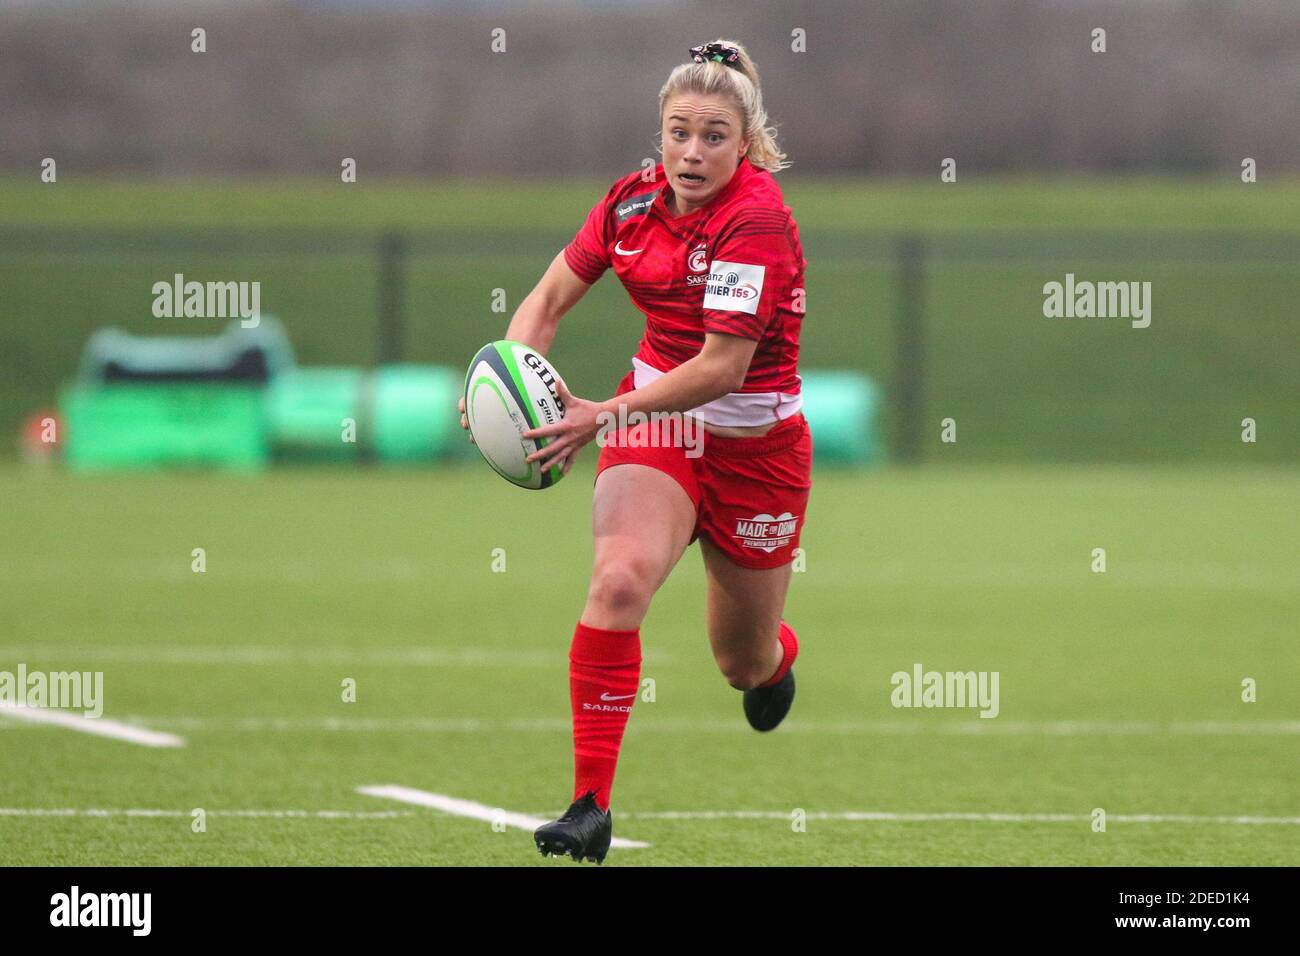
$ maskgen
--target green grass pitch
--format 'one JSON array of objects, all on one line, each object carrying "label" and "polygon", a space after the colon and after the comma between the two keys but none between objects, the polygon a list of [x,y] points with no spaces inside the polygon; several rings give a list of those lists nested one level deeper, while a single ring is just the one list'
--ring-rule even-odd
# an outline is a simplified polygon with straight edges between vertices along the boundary
[{"label": "green grass pitch", "polygon": [[[614,792],[615,835],[652,844],[646,849],[613,849],[605,865],[856,864],[1240,865],[1300,863],[1299,589],[1298,474],[1273,468],[955,466],[816,474],[806,536],[807,570],[795,575],[786,615],[800,633],[799,694],[788,722],[770,736],[751,732],[706,647],[701,561],[693,547],[657,597],[643,628],[644,676],[655,679],[655,701],[635,703]],[[549,814],[568,805],[571,783],[566,652],[590,568],[590,449],[569,479],[542,495],[510,488],[481,465],[418,471],[284,469],[259,477],[183,474],[84,478],[0,469],[0,670],[103,670],[105,717],[183,736],[184,748],[156,749],[0,716],[0,843],[10,864],[485,864],[574,866],[537,856],[528,832],[362,795],[357,787],[395,783],[522,813]],[[918,662],[928,669],[1000,672],[1000,715],[891,707],[889,676]],[[1067,815],[1062,820],[853,820],[847,812]],[[1143,814],[1193,818],[1243,816],[1288,822],[1124,821]],[[160,816],[84,815],[84,810],[165,810]],[[1094,547],[1107,549],[1106,573],[1089,570]],[[1258,702],[1241,701],[1241,681],[1256,679]],[[191,572],[192,549],[205,548],[207,572]],[[206,810],[206,833],[191,832],[192,809]],[[1104,834],[1089,825],[1094,807],[1109,815]],[[357,702],[341,701],[344,679],[356,680]],[[505,549],[506,572],[492,572],[493,548]],[[808,815],[803,833],[790,823],[797,808]]]},{"label": "green grass pitch", "polygon": [[[1274,255],[1232,260],[1104,255],[930,261],[925,275],[929,371],[925,420],[958,419],[958,445],[927,438],[928,468],[816,474],[805,541],[807,568],[793,580],[787,616],[802,638],[795,711],[774,735],[754,734],[707,651],[700,556],[693,548],[657,597],[641,633],[656,700],[635,704],[614,791],[615,835],[652,845],[612,851],[606,865],[822,864],[1295,865],[1300,861],[1300,701],[1298,472],[1297,364],[1295,240],[1300,180],[1164,179],[964,179],[962,183],[801,179],[793,169],[781,180],[809,254],[809,311],[801,342],[803,367],[856,367],[891,385],[896,263],[854,253],[856,237],[875,230],[947,234],[994,230],[1012,236],[1240,231],[1278,237]],[[566,653],[590,569],[590,448],[577,472],[544,495],[511,489],[482,465],[411,471],[282,469],[260,477],[182,474],[82,478],[0,466],[0,669],[103,671],[105,717],[183,736],[184,748],[156,749],[0,716],[0,841],[11,864],[574,864],[540,859],[525,831],[362,795],[359,786],[395,784],[543,817],[568,805],[571,779]],[[488,305],[495,287],[515,306],[614,175],[581,183],[247,182],[61,178],[56,186],[4,178],[0,227],[325,228],[372,237],[387,227],[501,239],[498,246],[411,257],[407,288],[407,358],[459,366],[507,322]],[[255,256],[106,251],[52,256],[11,238],[0,254],[0,427],[12,439],[20,418],[54,401],[92,330],[109,323],[148,334],[212,334],[222,320],[163,324],[148,315],[151,283],[172,276],[262,280],[264,309],[285,319],[302,365],[363,365],[374,359],[374,253]],[[606,396],[623,372],[643,324],[609,276],[566,319],[552,356],[580,396]],[[1041,284],[1066,274],[1154,282],[1153,326],[1051,322],[1039,312]],[[919,662],[927,669],[1000,673],[1000,716],[890,706],[890,676]],[[1259,421],[1258,445],[1237,440],[1245,416]],[[1095,547],[1107,549],[1106,573],[1089,570]],[[1257,681],[1257,702],[1240,700],[1245,677]],[[206,810],[206,833],[191,832],[193,809]],[[1104,834],[1089,825],[1095,807],[1109,815]],[[356,680],[357,702],[341,701],[344,679]],[[505,549],[506,572],[493,573],[493,548]],[[926,814],[972,814],[976,819],[907,819]],[[905,817],[850,820],[855,811]],[[208,571],[189,570],[200,546]]]}]

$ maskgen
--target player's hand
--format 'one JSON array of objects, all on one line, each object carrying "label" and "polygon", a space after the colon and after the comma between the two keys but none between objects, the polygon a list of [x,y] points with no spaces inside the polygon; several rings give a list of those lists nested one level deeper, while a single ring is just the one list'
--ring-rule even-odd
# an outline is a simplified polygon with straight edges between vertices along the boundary
[{"label": "player's hand", "polygon": [[[468,431],[469,427],[465,411],[465,401],[463,395],[458,401],[458,410],[460,414],[460,424],[462,428]],[[470,443],[475,443],[472,433],[468,435]]]},{"label": "player's hand", "polygon": [[540,468],[544,471],[560,464],[562,475],[567,474],[579,450],[595,437],[600,427],[598,416],[601,411],[601,405],[577,397],[571,394],[562,378],[556,377],[557,392],[565,408],[564,418],[557,422],[524,431],[522,435],[526,438],[552,438],[551,442],[541,449],[528,456],[527,461],[542,460]]}]

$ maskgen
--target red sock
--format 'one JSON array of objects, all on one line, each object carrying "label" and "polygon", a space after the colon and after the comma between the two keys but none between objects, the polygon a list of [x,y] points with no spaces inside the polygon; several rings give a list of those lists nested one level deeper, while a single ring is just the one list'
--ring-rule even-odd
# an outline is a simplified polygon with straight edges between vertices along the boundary
[{"label": "red sock", "polygon": [[639,630],[608,630],[590,627],[578,622],[570,649],[570,682],[575,760],[575,801],[591,790],[596,791],[596,803],[607,811],[623,733],[639,687],[641,656]]},{"label": "red sock", "polygon": [[783,649],[782,661],[771,678],[759,686],[764,688],[773,686],[782,680],[792,665],[798,653],[798,641],[795,633],[783,619],[779,627],[778,637]]}]

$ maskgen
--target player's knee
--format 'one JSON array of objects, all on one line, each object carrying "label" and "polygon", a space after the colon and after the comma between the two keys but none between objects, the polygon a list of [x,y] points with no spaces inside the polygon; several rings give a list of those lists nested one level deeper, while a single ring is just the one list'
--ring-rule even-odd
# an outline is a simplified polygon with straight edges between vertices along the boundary
[{"label": "player's knee", "polygon": [[593,574],[589,595],[589,603],[614,614],[624,614],[634,612],[647,606],[652,595],[653,582],[645,567],[635,560],[620,559],[602,564]]},{"label": "player's knee", "polygon": [[738,690],[748,690],[757,687],[771,675],[761,673],[760,668],[752,661],[739,657],[731,657],[718,660],[718,665],[724,678],[730,686]]}]

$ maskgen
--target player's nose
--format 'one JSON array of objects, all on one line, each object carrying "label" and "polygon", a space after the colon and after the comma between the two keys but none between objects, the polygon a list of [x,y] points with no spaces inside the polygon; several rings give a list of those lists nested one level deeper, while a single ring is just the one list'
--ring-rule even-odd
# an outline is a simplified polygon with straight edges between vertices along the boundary
[{"label": "player's nose", "polygon": [[697,138],[692,137],[683,144],[682,159],[686,162],[692,164],[699,164],[702,159],[702,148]]}]

